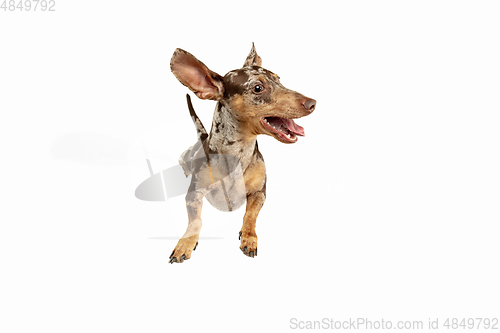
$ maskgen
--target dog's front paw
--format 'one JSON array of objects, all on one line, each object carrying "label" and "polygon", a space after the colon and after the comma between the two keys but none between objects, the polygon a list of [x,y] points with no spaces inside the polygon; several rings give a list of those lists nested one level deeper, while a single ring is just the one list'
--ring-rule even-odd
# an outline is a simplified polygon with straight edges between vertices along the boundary
[{"label": "dog's front paw", "polygon": [[241,251],[246,255],[253,258],[257,255],[257,237],[254,233],[254,235],[250,235],[249,233],[245,233],[241,231],[240,230],[239,237],[240,241],[241,239],[240,247]]},{"label": "dog's front paw", "polygon": [[195,250],[198,244],[198,239],[199,235],[195,235],[185,238],[181,238],[178,242],[175,248],[169,258],[170,259],[169,263],[175,263],[173,262],[181,263],[185,260],[190,259],[192,251]]}]

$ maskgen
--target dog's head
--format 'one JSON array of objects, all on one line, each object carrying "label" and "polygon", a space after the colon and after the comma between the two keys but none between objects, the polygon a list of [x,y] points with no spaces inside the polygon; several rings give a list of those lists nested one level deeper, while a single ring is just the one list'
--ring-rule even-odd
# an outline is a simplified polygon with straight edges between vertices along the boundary
[{"label": "dog's head", "polygon": [[304,136],[304,129],[296,124],[293,120],[310,114],[315,110],[316,101],[294,91],[285,88],[281,83],[278,75],[262,67],[262,60],[257,53],[254,44],[246,59],[242,68],[228,72],[224,77],[212,71],[204,64],[189,53],[181,49],[176,50],[171,60],[171,70],[178,80],[196,94],[200,99],[209,99],[218,101],[229,109],[234,117],[252,134],[267,134],[284,143],[293,143],[297,141],[297,136]]}]

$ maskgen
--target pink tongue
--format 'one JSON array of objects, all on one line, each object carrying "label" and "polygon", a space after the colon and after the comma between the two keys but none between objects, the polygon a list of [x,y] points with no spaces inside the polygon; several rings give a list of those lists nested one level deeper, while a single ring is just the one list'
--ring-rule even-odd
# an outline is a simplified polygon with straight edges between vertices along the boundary
[{"label": "pink tongue", "polygon": [[292,119],[287,119],[281,118],[282,121],[287,128],[292,132],[297,135],[301,136],[305,136],[303,128],[295,123]]}]

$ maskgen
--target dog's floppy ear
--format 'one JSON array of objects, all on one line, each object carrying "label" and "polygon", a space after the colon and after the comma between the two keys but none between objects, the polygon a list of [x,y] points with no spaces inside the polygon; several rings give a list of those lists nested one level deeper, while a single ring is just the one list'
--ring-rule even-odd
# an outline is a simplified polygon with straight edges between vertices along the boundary
[{"label": "dog's floppy ear", "polygon": [[205,99],[218,100],[222,98],[224,94],[224,86],[222,78],[220,75],[212,71],[205,65],[188,52],[178,48],[175,50],[170,63],[171,71],[182,84],[186,86],[200,98]]},{"label": "dog's floppy ear", "polygon": [[244,63],[243,67],[258,66],[260,67],[262,64],[262,60],[258,54],[257,53],[253,42],[252,44],[252,48]]}]

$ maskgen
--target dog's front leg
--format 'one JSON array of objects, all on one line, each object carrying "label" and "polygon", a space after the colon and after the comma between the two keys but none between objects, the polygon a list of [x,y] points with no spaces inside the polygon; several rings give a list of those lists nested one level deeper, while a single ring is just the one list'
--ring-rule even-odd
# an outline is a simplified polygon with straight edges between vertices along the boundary
[{"label": "dog's front leg", "polygon": [[201,217],[202,204],[204,195],[201,191],[196,190],[189,192],[186,196],[186,205],[188,213],[188,226],[185,233],[178,242],[170,257],[170,263],[181,262],[190,258],[192,251],[196,249],[202,224]]},{"label": "dog's front leg", "polygon": [[257,237],[255,229],[256,227],[256,220],[260,210],[264,204],[266,196],[265,193],[265,188],[260,191],[251,193],[247,197],[247,201],[246,212],[243,219],[243,225],[241,230],[239,234],[241,242],[240,247],[244,254],[250,257],[253,257],[257,255]]}]

